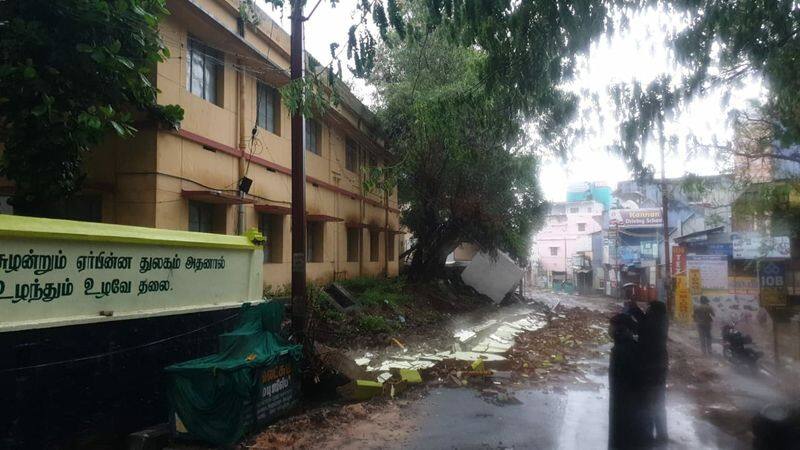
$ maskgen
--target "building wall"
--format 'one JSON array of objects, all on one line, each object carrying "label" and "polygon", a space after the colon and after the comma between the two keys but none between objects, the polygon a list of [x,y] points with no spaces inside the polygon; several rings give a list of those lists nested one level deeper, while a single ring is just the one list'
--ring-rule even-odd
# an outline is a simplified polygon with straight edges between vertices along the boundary
[{"label": "building wall", "polygon": [[[578,253],[591,254],[593,250],[592,245],[591,235],[602,230],[599,217],[584,213],[570,213],[560,217],[552,216],[548,217],[548,224],[534,238],[540,269],[546,273],[554,271],[562,272],[566,270],[570,273],[571,258]],[[578,202],[582,205],[574,206],[589,212],[594,212],[595,202]],[[552,256],[550,248],[556,248],[557,254]],[[569,211],[571,203],[567,203],[567,211]],[[582,230],[579,224],[584,225]]]},{"label": "building wall", "polygon": [[[218,191],[236,196],[238,180],[244,175],[254,180],[247,199],[252,203],[244,205],[244,229],[259,227],[260,217],[255,205],[291,206],[291,123],[289,110],[281,102],[278,114],[278,126],[274,133],[257,126],[257,81],[279,89],[288,82],[289,35],[264,15],[257,29],[248,28],[243,39],[236,33],[237,0],[168,0],[170,14],[159,24],[159,31],[172,56],[157,66],[154,77],[160,104],[178,104],[185,110],[180,131],[159,129],[145,124],[134,138],[126,140],[111,138],[92,152],[87,159],[86,191],[102,197],[102,221],[106,222],[183,230],[189,229],[189,201],[183,191]],[[374,161],[381,166],[385,152],[380,138],[370,132],[371,114],[350,94],[344,91],[342,103],[320,117],[320,155],[305,151],[307,214],[328,216],[337,220],[323,223],[322,258],[307,265],[308,281],[326,283],[337,277],[397,275],[400,237],[390,232],[400,230],[397,193],[392,191],[387,200],[381,193],[363,193],[360,173],[345,169],[345,142],[349,138],[359,142],[361,162]],[[221,53],[217,105],[187,90],[189,36]],[[290,283],[291,239],[291,221],[288,215],[277,219],[283,234],[280,243],[267,243],[280,253],[280,262],[264,263],[264,285],[278,288]],[[380,227],[378,259],[371,261],[369,230],[361,229],[361,262],[347,262],[347,225]],[[238,231],[239,206],[234,204],[214,205],[214,232],[234,234]],[[394,259],[387,262],[387,243],[394,241]]]}]

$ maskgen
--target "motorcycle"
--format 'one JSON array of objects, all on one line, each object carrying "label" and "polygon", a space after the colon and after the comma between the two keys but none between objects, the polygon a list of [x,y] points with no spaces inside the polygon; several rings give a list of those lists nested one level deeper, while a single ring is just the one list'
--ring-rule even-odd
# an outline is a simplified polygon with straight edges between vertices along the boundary
[{"label": "motorcycle", "polygon": [[758,360],[764,354],[756,349],[750,336],[741,332],[736,328],[735,323],[729,323],[722,326],[723,354],[727,360],[734,364],[748,367],[754,372],[758,372]]}]

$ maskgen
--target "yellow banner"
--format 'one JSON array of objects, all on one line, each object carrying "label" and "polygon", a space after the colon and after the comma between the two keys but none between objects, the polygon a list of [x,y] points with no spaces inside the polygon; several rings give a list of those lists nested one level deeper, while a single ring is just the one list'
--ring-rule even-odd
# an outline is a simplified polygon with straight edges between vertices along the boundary
[{"label": "yellow banner", "polygon": [[691,295],[701,295],[703,289],[701,277],[701,273],[699,269],[694,268],[689,270],[689,291]]},{"label": "yellow banner", "polygon": [[691,323],[692,321],[693,309],[692,298],[689,291],[689,283],[685,275],[675,276],[676,280],[675,305],[674,313],[677,320],[686,323]]}]

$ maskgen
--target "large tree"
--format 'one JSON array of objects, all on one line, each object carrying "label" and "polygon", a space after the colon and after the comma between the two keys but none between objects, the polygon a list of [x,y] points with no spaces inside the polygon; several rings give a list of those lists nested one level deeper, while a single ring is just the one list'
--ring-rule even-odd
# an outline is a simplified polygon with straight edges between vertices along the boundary
[{"label": "large tree", "polygon": [[98,144],[110,133],[128,137],[135,132],[134,119],[142,112],[174,127],[182,118],[183,112],[178,106],[161,106],[156,103],[157,90],[153,84],[153,68],[170,55],[158,35],[158,22],[167,12],[164,0],[9,0],[0,3],[0,144],[2,151],[0,174],[16,183],[12,203],[17,213],[27,215],[58,216],[64,199],[79,190],[84,176],[83,157],[90,148]]},{"label": "large tree", "polygon": [[[678,112],[693,99],[717,88],[727,92],[751,76],[762,77],[768,86],[765,100],[747,112],[737,114],[733,124],[738,128],[752,123],[770,143],[782,146],[800,142],[800,34],[800,12],[795,1],[789,0],[674,0],[666,3],[653,0],[641,3],[659,8],[663,11],[680,15],[683,25],[668,36],[667,43],[673,50],[679,69],[670,74],[666,74],[645,86],[635,83],[614,88],[618,108],[624,119],[620,131],[619,148],[632,160],[638,161],[641,149],[648,139],[665,139],[663,125],[673,112]],[[766,157],[782,159],[781,153],[767,151]]]},{"label": "large tree", "polygon": [[381,48],[376,56],[376,68],[371,79],[378,89],[380,104],[378,113],[387,135],[389,148],[397,157],[399,163],[377,175],[394,177],[398,183],[400,200],[404,207],[402,221],[416,237],[412,252],[411,276],[419,279],[440,275],[448,254],[461,242],[474,242],[487,251],[505,250],[521,261],[528,258],[531,234],[539,223],[546,209],[537,181],[537,159],[525,145],[523,122],[513,106],[514,99],[503,93],[484,90],[479,77],[487,56],[476,50],[452,45],[442,31],[433,31],[419,40],[410,39]]}]

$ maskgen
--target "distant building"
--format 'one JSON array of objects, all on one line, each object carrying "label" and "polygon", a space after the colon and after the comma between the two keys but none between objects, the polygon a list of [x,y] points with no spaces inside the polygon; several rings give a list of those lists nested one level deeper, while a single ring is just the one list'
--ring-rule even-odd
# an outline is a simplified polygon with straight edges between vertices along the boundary
[{"label": "distant building", "polygon": [[591,262],[593,257],[592,234],[599,232],[603,229],[604,204],[593,200],[556,203],[552,204],[543,228],[534,237],[534,253],[538,255],[537,266],[539,277],[546,277],[548,284],[570,281],[578,285],[586,282],[578,283],[577,277],[583,279],[585,275],[577,275],[589,273],[587,280],[591,280]]}]

